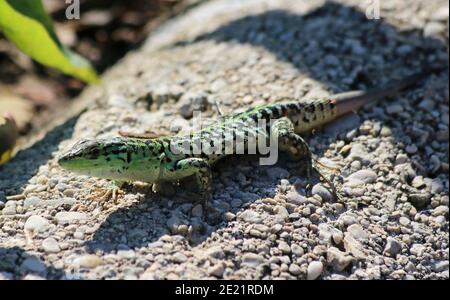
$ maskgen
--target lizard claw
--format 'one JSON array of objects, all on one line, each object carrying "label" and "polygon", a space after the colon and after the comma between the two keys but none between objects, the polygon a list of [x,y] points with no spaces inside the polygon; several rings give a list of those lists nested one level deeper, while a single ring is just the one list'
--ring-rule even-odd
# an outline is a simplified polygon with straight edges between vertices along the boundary
[{"label": "lizard claw", "polygon": [[318,166],[333,170],[338,170],[337,168],[329,166],[324,165],[323,163],[319,162],[315,159],[311,159],[313,160],[307,162],[306,165],[306,177],[308,184],[306,185],[306,189],[307,193],[311,194],[312,187],[311,183],[312,173],[315,172],[319,175],[321,181],[325,182],[331,189],[332,191],[333,197],[338,201],[342,200],[338,193],[336,187],[333,182],[324,175],[320,170]]},{"label": "lizard claw", "polygon": [[338,193],[336,187],[333,182],[320,172],[320,171],[317,166],[318,165],[319,165],[328,169],[334,170],[338,170],[338,169],[333,167],[327,166],[320,162],[314,159],[313,158],[313,162],[311,166],[311,168],[321,177],[321,181],[322,180],[331,188],[333,196],[337,202],[338,201],[342,200]]},{"label": "lizard claw", "polygon": [[124,194],[123,193],[123,192],[118,185],[119,184],[112,183],[114,184],[108,184],[107,187],[95,192],[94,193],[91,197],[91,201],[93,202],[94,201],[102,203],[107,202],[111,200],[113,200],[114,204],[116,204],[118,199],[118,195]]},{"label": "lizard claw", "polygon": [[335,174],[340,174],[341,172],[340,168],[338,167],[333,166],[325,164],[326,163],[321,162],[318,160],[314,158],[313,157],[313,162],[314,164],[323,168],[325,168],[331,171]]}]

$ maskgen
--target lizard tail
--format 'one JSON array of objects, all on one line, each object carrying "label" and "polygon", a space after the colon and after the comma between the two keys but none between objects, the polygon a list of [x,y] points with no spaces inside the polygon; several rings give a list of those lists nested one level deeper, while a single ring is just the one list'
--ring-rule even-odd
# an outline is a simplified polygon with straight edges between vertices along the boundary
[{"label": "lizard tail", "polygon": [[352,91],[338,94],[333,97],[333,100],[335,100],[337,112],[337,116],[341,116],[353,111],[357,111],[361,107],[367,104],[380,99],[394,95],[408,87],[412,86],[429,74],[429,71],[422,71],[409,76],[403,79],[391,82],[384,86],[376,88],[366,91]]}]

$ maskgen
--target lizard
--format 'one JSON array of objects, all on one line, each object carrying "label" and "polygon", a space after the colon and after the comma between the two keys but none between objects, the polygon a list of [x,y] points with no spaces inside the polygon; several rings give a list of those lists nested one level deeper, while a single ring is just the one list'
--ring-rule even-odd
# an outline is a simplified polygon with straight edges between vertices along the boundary
[{"label": "lizard", "polygon": [[[236,143],[232,143],[232,153],[223,151],[226,144],[237,138],[244,139],[244,149],[248,147],[251,138],[257,135],[265,139],[272,139],[276,141],[280,150],[286,151],[305,168],[307,180],[314,170],[333,190],[333,194],[338,197],[334,186],[320,171],[318,167],[323,165],[316,160],[301,135],[362,107],[371,102],[395,95],[418,82],[428,72],[420,72],[399,80],[395,80],[384,86],[364,91],[353,91],[319,99],[282,101],[250,108],[243,112],[235,113],[220,117],[217,121],[208,127],[188,134],[158,137],[154,138],[116,137],[101,139],[81,139],[58,158],[58,163],[63,169],[80,174],[113,180],[119,188],[126,182],[139,181],[149,183],[157,183],[165,181],[176,181],[193,176],[198,186],[198,201],[203,203],[203,210],[211,193],[212,179],[211,167],[218,161],[237,152]],[[254,125],[257,120],[265,120],[267,125],[264,129]],[[190,151],[180,151],[186,148]],[[232,132],[228,134],[230,127]]]}]

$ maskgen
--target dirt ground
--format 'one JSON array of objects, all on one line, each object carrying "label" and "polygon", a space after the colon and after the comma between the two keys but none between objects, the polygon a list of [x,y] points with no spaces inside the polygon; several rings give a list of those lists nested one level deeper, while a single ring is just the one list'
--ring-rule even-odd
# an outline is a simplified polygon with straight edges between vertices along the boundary
[{"label": "dirt ground", "polygon": [[[0,210],[0,278],[13,279],[401,279],[449,279],[449,183],[448,0],[380,1],[380,19],[369,18],[365,1],[229,0],[205,1],[183,14],[168,20],[152,32],[140,48],[130,53],[102,76],[103,85],[83,90],[76,101],[92,103],[87,110],[50,131],[41,141],[22,151],[0,170]],[[190,182],[163,186],[158,190],[141,183],[125,185],[117,201],[100,201],[97,193],[108,187],[109,181],[64,171],[56,159],[80,139],[113,137],[124,131],[139,133],[149,129],[181,131],[194,128],[191,112],[200,107],[207,122],[220,117],[213,104],[217,99],[225,113],[242,111],[254,106],[289,99],[305,100],[356,89],[367,90],[421,70],[424,65],[441,65],[441,70],[431,74],[400,95],[376,103],[305,136],[311,150],[320,161],[338,167],[341,172],[333,176],[329,170],[322,171],[334,181],[341,198],[334,199],[328,186],[316,178],[311,183],[283,154],[276,165],[260,166],[257,159],[242,155],[233,156],[213,167],[213,190],[210,202],[215,211],[213,217],[204,219],[202,207],[185,201]]]}]

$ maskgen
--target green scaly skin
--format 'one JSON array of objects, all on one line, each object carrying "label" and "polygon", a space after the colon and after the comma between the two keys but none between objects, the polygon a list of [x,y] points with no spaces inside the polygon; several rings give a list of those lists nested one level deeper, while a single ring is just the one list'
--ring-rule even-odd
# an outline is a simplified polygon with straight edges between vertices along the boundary
[{"label": "green scaly skin", "polygon": [[[141,181],[151,183],[166,181],[176,181],[194,175],[200,189],[200,200],[206,203],[211,187],[211,166],[219,160],[231,154],[237,153],[235,139],[244,140],[244,153],[247,153],[249,139],[255,137],[277,141],[279,149],[287,151],[296,159],[305,164],[308,177],[312,170],[316,170],[309,148],[299,134],[329,122],[344,114],[357,109],[367,103],[394,94],[400,90],[417,82],[424,74],[418,73],[383,88],[375,89],[365,93],[354,92],[337,95],[332,98],[298,102],[294,101],[278,103],[261,106],[220,118],[216,123],[202,130],[183,136],[164,137],[153,139],[142,139],[118,137],[109,139],[81,140],[59,158],[58,163],[65,169],[76,173],[109,179],[119,182]],[[268,125],[264,128],[258,127],[258,120],[265,120]],[[191,150],[188,154],[178,151],[184,147]],[[226,146],[233,151],[225,152]],[[213,150],[222,150],[220,154]]]}]

